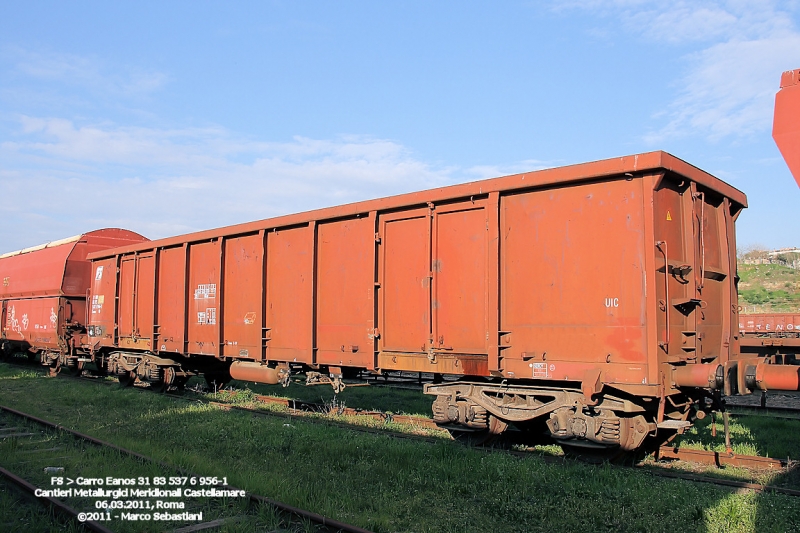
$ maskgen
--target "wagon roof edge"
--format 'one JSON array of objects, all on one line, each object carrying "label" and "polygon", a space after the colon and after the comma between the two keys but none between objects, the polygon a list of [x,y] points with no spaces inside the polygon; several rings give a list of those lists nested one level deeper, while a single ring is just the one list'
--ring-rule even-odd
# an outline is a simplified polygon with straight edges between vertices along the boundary
[{"label": "wagon roof edge", "polygon": [[746,195],[734,187],[693,165],[665,151],[653,151],[643,153],[516,174],[439,187],[430,189],[312,210],[184,234],[93,253],[87,257],[91,260],[107,258],[122,254],[179,245],[267,229],[285,227],[308,222],[340,218],[373,211],[381,211],[409,205],[423,205],[427,203],[486,194],[491,192],[516,190],[556,184],[595,180],[604,177],[658,170],[665,170],[682,175],[729,198],[743,207],[747,207]]}]

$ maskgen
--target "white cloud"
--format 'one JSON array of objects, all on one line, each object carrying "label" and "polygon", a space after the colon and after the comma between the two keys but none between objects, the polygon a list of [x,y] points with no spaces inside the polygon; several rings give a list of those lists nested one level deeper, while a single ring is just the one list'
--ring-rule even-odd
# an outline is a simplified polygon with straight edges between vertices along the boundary
[{"label": "white cloud", "polygon": [[4,47],[1,55],[13,63],[16,71],[24,76],[48,82],[56,82],[67,85],[79,87],[96,95],[132,96],[146,94],[161,89],[169,78],[161,72],[144,70],[139,68],[115,65],[111,66],[96,58],[64,53],[53,53],[34,51],[16,47]]},{"label": "white cloud", "polygon": [[15,140],[0,143],[0,158],[6,162],[0,174],[4,187],[4,201],[0,206],[0,216],[7,222],[0,226],[0,253],[100,227],[121,226],[157,238],[317,208],[536,169],[553,165],[532,159],[508,166],[483,166],[470,168],[436,167],[416,159],[406,148],[394,141],[351,135],[332,140],[297,137],[290,142],[272,143],[241,138],[221,128],[163,130],[152,128],[115,127],[110,125],[77,125],[67,119],[23,116]]},{"label": "white cloud", "polygon": [[287,143],[268,143],[241,138],[220,128],[166,130],[78,124],[59,118],[21,117],[16,139],[0,144],[0,158],[6,162],[0,174],[4,186],[4,201],[0,208],[0,215],[6,222],[0,228],[0,252],[101,227],[122,226],[155,238],[322,207],[446,185],[458,181],[488,177],[545,167],[541,161],[527,161],[506,167],[438,168],[417,159],[406,149],[393,141],[356,136],[327,140],[298,137]]},{"label": "white cloud", "polygon": [[655,119],[667,121],[645,136],[645,140],[654,143],[673,137],[699,134],[713,140],[728,136],[739,136],[762,132],[771,128],[773,97],[777,91],[781,72],[800,66],[800,34],[796,27],[791,10],[797,3],[783,4],[770,0],[686,1],[668,3],[651,0],[590,0],[557,2],[553,6],[558,10],[582,10],[611,19],[641,39],[672,46],[695,47],[684,56],[685,74],[671,84],[676,88],[673,100],[654,113]]},{"label": "white cloud", "polygon": [[710,138],[715,139],[731,135],[745,135],[763,132],[771,127],[775,94],[778,89],[781,72],[800,65],[800,33],[780,37],[719,43],[693,55],[690,59],[692,65],[689,72],[681,81],[677,96],[666,108],[668,120],[666,125],[645,137],[649,142],[657,142],[669,137],[680,136],[700,132]]}]

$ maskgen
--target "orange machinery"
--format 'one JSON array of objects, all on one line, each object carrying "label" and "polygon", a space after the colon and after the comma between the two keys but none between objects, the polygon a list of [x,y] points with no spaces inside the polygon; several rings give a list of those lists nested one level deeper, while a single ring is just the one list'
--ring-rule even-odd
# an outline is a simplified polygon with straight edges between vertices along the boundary
[{"label": "orange machinery", "polygon": [[773,137],[780,151],[795,179],[800,186],[800,68],[782,73],[780,89],[776,96],[773,129]]}]

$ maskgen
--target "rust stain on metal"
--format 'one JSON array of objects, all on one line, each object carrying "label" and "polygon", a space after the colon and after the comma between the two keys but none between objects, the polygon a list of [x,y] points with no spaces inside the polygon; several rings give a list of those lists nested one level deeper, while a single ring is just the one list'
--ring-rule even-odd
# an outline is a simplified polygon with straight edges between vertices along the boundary
[{"label": "rust stain on metal", "polygon": [[779,469],[787,467],[787,462],[776,459],[757,456],[747,456],[702,450],[696,450],[667,446],[661,446],[656,455],[656,459],[661,459],[680,460],[697,463],[720,466],[733,466],[754,469]]}]

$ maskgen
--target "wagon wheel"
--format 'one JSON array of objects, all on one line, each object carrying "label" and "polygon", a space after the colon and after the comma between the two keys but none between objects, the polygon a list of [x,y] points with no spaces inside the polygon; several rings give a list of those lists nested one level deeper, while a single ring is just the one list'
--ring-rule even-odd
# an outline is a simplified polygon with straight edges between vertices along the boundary
[{"label": "wagon wheel", "polygon": [[164,367],[162,374],[162,379],[157,382],[152,384],[152,387],[158,392],[162,393],[166,393],[172,388],[176,385],[176,381],[175,370],[173,367]]},{"label": "wagon wheel", "polygon": [[117,375],[119,382],[122,387],[128,387],[133,385],[136,379],[132,372],[125,372]]},{"label": "wagon wheel", "polygon": [[476,446],[485,447],[492,446],[503,447],[502,435],[508,427],[508,424],[500,419],[490,414],[488,417],[488,429],[472,429],[461,426],[446,428],[454,440],[468,446]]},{"label": "wagon wheel", "polygon": [[60,365],[59,368],[59,372],[60,372],[73,377],[80,377],[83,372],[85,363],[79,361],[74,364]]}]

